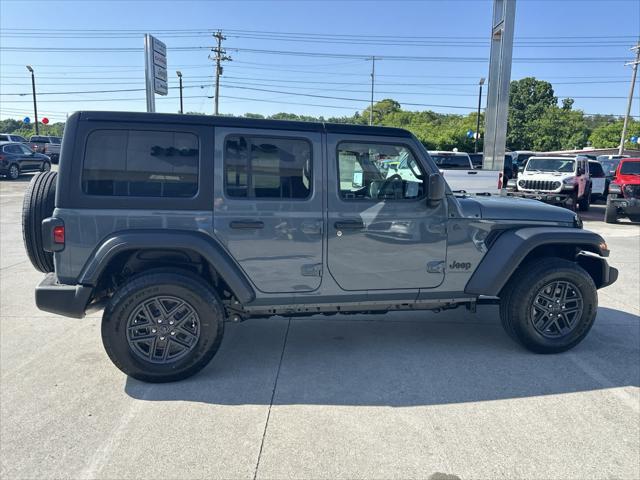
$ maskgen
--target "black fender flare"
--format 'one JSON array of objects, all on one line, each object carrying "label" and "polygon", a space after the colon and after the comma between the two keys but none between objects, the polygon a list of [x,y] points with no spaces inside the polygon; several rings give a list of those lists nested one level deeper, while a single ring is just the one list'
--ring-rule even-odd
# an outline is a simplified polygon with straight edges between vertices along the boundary
[{"label": "black fender flare", "polygon": [[593,232],[576,228],[562,227],[532,227],[509,230],[500,234],[483,258],[465,287],[465,293],[475,295],[498,296],[503,287],[528,254],[536,248],[545,245],[567,245],[574,246],[580,250],[586,250],[602,257],[607,257],[609,253],[604,240],[601,236]]},{"label": "black fender flare", "polygon": [[95,286],[104,270],[117,255],[126,251],[144,249],[165,249],[194,252],[202,256],[217,272],[225,281],[238,300],[243,304],[249,303],[255,299],[255,292],[239,266],[219,243],[209,236],[201,232],[159,229],[140,230],[115,232],[107,237],[100,243],[84,266],[78,278],[78,284]]}]

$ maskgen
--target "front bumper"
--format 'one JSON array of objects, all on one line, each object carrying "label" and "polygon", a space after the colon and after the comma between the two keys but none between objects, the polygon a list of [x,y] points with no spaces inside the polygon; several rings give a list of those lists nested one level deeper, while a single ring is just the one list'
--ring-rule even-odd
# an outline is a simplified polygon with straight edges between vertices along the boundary
[{"label": "front bumper", "polygon": [[634,198],[628,198],[620,197],[618,198],[609,198],[608,201],[612,206],[620,210],[624,213],[634,215],[640,215],[640,199]]},{"label": "front bumper", "polygon": [[93,287],[81,285],[68,285],[59,283],[55,273],[49,273],[36,288],[35,295],[36,304],[39,309],[43,311],[74,318],[83,318],[93,291]]},{"label": "front bumper", "polygon": [[516,191],[508,193],[510,195],[525,198],[538,200],[548,204],[565,206],[570,205],[574,200],[573,193],[568,193],[560,192],[556,193],[552,192],[536,191]]}]

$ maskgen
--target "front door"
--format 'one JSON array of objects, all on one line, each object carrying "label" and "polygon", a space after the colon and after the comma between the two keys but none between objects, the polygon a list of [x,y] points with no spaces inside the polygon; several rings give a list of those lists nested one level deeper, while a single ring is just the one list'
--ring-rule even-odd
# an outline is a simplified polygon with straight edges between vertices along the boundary
[{"label": "front door", "polygon": [[327,135],[328,182],[328,269],[339,286],[346,291],[433,288],[441,284],[444,278],[444,268],[446,257],[446,202],[442,201],[438,206],[428,206],[426,199],[426,183],[427,165],[420,159],[416,146],[411,139],[392,137],[388,138],[331,134]]},{"label": "front door", "polygon": [[321,134],[317,132],[283,131],[235,128],[215,128],[214,232],[238,263],[258,290],[267,293],[289,293],[313,291],[319,287],[321,282],[323,255],[322,160]]}]

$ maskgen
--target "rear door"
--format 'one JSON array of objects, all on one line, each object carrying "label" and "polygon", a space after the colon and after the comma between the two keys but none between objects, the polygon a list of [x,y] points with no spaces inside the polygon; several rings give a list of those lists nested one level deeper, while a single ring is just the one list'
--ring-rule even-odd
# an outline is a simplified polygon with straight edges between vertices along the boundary
[{"label": "rear door", "polygon": [[[443,280],[446,255],[446,201],[435,207],[429,207],[425,199],[426,164],[422,163],[415,145],[410,139],[393,137],[374,137],[359,135],[327,134],[328,181],[327,185],[328,205],[328,268],[332,276],[342,289],[351,291],[400,289],[413,290],[437,287]],[[386,170],[385,164],[395,160],[409,167],[401,173]]]},{"label": "rear door", "polygon": [[214,230],[217,237],[226,247],[258,290],[267,293],[289,293],[313,291],[321,285],[323,246],[322,150],[320,132],[281,131],[224,127],[215,127],[215,179]]}]

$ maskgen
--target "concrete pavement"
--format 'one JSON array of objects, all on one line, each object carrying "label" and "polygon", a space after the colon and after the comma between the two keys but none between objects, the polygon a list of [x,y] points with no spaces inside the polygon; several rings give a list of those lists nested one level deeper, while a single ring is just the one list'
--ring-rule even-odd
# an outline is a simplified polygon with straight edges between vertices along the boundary
[{"label": "concrete pavement", "polygon": [[111,364],[102,347],[100,337],[100,313],[78,321],[37,311],[32,292],[42,275],[32,268],[23,250],[20,226],[21,201],[26,182],[0,181],[0,477],[8,479],[39,478],[201,478],[264,479],[402,478],[437,479],[454,478],[610,478],[639,479],[640,471],[640,226],[627,224],[604,225],[602,205],[585,214],[585,227],[603,234],[612,250],[611,263],[620,269],[620,278],[614,286],[601,290],[597,322],[585,341],[569,353],[551,356],[532,355],[515,344],[502,332],[495,307],[481,307],[476,315],[458,309],[437,314],[427,312],[258,320],[228,325],[221,350],[207,368],[197,376],[176,384],[150,385],[127,378]]}]

